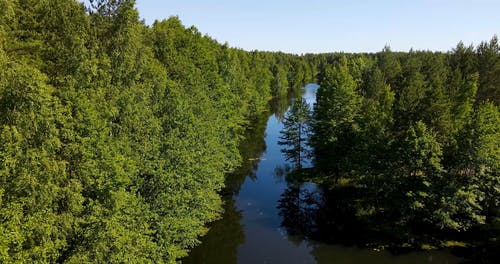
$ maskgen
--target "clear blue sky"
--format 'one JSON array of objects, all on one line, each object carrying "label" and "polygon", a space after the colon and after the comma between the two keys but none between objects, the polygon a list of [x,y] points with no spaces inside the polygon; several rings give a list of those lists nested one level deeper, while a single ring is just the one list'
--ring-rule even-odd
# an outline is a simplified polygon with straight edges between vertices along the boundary
[{"label": "clear blue sky", "polygon": [[137,0],[137,7],[141,17],[150,25],[157,19],[162,19],[177,15],[186,26],[194,25],[203,33],[209,35],[222,43],[228,42],[230,46],[251,50],[282,51],[296,53],[312,53],[337,51],[354,52],[379,52],[387,43],[392,50],[407,51],[411,48],[419,50],[447,51],[454,47],[461,40],[466,44],[478,44],[484,40],[490,40],[494,34],[500,35],[500,0],[337,0],[175,0]]}]

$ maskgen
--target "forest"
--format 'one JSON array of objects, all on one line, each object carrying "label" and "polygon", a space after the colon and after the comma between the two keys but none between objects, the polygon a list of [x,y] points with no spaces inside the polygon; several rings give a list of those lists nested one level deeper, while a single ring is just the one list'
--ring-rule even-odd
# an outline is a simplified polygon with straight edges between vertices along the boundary
[{"label": "forest", "polygon": [[[376,54],[350,54],[342,53],[297,55],[279,52],[247,51],[222,44],[192,27],[185,27],[177,16],[147,25],[141,20],[132,0],[91,0],[87,5],[73,0],[0,0],[0,263],[174,263],[186,256],[208,230],[207,224],[219,218],[223,210],[222,194],[226,176],[248,160],[242,158],[238,146],[250,143],[244,137],[246,131],[260,125],[260,117],[270,110],[270,101],[286,97],[307,83],[316,81],[321,85],[313,109],[297,109],[299,126],[300,133],[291,132],[283,137],[283,144],[298,137],[300,142],[287,152],[300,170],[302,151],[311,149],[315,165],[313,178],[329,188],[356,194],[348,203],[356,220],[378,231],[392,227],[408,238],[418,229],[426,229],[426,237],[434,233],[455,237],[480,231],[482,240],[498,244],[500,236],[500,51],[497,36],[476,46],[459,45],[448,53],[426,51],[392,52],[388,47]],[[305,138],[302,129],[311,137]]]},{"label": "forest", "polygon": [[310,144],[314,147],[315,169],[314,181],[321,182],[337,193],[335,203],[346,211],[350,222],[366,228],[365,233],[374,233],[378,236],[390,236],[391,240],[407,247],[437,248],[449,245],[464,246],[480,244],[498,248],[500,235],[500,49],[498,39],[495,35],[490,41],[485,41],[474,47],[460,43],[450,52],[411,51],[407,53],[391,52],[388,47],[376,54],[323,54],[316,57],[320,69],[319,80],[320,87],[309,125],[311,130]]},{"label": "forest", "polygon": [[225,174],[235,169],[241,162],[238,146],[244,131],[267,109],[270,98],[286,95],[290,89],[309,81],[314,74],[306,58],[294,55],[233,49],[201,34],[195,27],[184,27],[176,16],[147,26],[141,21],[132,1],[91,1],[88,7],[76,1],[1,0],[0,5],[0,188],[0,263],[171,263],[184,256],[207,230],[205,224],[218,218],[222,209],[218,192],[222,188]]}]

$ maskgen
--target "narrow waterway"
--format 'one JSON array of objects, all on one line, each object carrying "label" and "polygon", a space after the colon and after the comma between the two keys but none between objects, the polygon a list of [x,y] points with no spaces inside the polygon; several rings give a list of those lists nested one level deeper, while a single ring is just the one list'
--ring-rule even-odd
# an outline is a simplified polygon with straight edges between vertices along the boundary
[{"label": "narrow waterway", "polygon": [[[241,146],[242,155],[245,159],[242,167],[228,179],[225,200],[225,212],[222,219],[211,224],[209,233],[201,239],[203,243],[192,250],[188,258],[183,259],[183,263],[215,263],[219,264],[230,263],[459,263],[460,259],[446,251],[416,252],[395,255],[383,250],[374,250],[369,247],[361,247],[339,243],[327,244],[310,238],[300,227],[305,226],[302,222],[308,222],[307,213],[298,212],[307,207],[314,207],[314,203],[302,205],[300,203],[321,195],[321,190],[315,184],[306,182],[298,185],[289,183],[284,175],[290,165],[285,159],[278,144],[280,132],[283,128],[282,120],[284,113],[283,109],[288,109],[288,102],[273,106],[274,112],[267,119],[255,126]],[[316,100],[315,93],[318,88],[316,84],[310,84],[305,87],[302,97],[312,106]],[[311,165],[306,161],[306,167]]]}]

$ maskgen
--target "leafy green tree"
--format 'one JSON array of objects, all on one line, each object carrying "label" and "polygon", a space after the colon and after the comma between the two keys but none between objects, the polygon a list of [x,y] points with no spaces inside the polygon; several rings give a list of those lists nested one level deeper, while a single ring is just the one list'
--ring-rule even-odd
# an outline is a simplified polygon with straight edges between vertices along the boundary
[{"label": "leafy green tree", "polygon": [[500,121],[500,113],[499,108],[488,102],[480,105],[474,112],[471,123],[465,127],[460,139],[460,155],[456,157],[459,161],[456,173],[462,176],[463,180],[468,185],[476,185],[482,192],[484,197],[483,204],[486,209],[491,210],[499,207],[500,203],[499,197],[500,183],[499,171],[500,159]]},{"label": "leafy green tree", "polygon": [[427,84],[425,80],[425,77],[421,71],[421,62],[414,57],[410,57],[403,66],[404,71],[402,75],[403,76],[402,83],[403,90],[402,88],[397,94],[397,100],[395,103],[395,107],[394,111],[396,124],[402,131],[406,131],[412,123],[421,120],[420,116],[423,110],[423,103],[427,89]]},{"label": "leafy green tree", "polygon": [[401,162],[398,166],[399,172],[394,180],[398,187],[394,191],[405,195],[397,202],[401,202],[402,206],[403,217],[413,220],[412,218],[425,216],[432,209],[428,203],[431,201],[433,184],[437,184],[436,179],[439,179],[444,171],[441,165],[442,150],[440,144],[437,142],[435,133],[427,128],[423,122],[419,121],[414,124],[410,125],[402,142],[400,150]]},{"label": "leafy green tree", "polygon": [[466,131],[472,119],[475,101],[478,85],[478,73],[463,77],[462,76],[459,70],[454,70],[449,83],[450,87],[449,92],[451,100],[451,113],[453,121],[453,126],[449,136],[447,139],[447,146],[445,146],[445,150],[443,163],[445,167],[453,168],[460,167],[462,162],[460,156],[462,156],[462,150],[460,146],[465,138],[469,136]]},{"label": "leafy green tree", "polygon": [[283,68],[276,65],[273,65],[271,69],[272,72],[274,77],[271,84],[272,88],[273,94],[278,96],[279,98],[284,97],[287,95],[289,85],[286,73],[286,69]]},{"label": "leafy green tree", "polygon": [[57,97],[53,97],[54,87],[47,84],[48,78],[37,69],[22,62],[13,61],[0,49],[0,66],[3,70],[0,74],[0,192],[0,261],[4,263],[14,263],[29,260],[42,262],[46,261],[55,262],[61,250],[68,244],[68,235],[74,231],[78,222],[76,217],[82,212],[81,186],[79,182],[68,178],[65,162],[56,156],[61,150],[61,142],[58,137],[59,131],[55,122],[65,113]]},{"label": "leafy green tree", "polygon": [[386,161],[391,152],[391,143],[393,139],[392,129],[394,120],[393,115],[393,107],[395,99],[395,94],[385,80],[379,68],[375,65],[372,69],[367,70],[364,75],[362,84],[360,89],[363,95],[360,113],[359,121],[360,130],[357,134],[356,142],[354,148],[353,163],[357,163],[360,174],[367,174],[364,181],[371,185],[373,190],[376,190],[377,178],[386,170],[388,165]]},{"label": "leafy green tree", "polygon": [[421,55],[422,66],[421,70],[426,80],[427,86],[424,97],[421,103],[422,106],[420,115],[423,121],[436,132],[438,141],[443,145],[447,145],[448,138],[450,138],[453,130],[453,121],[451,111],[451,102],[450,97],[447,93],[445,84],[448,78],[449,71],[445,64],[445,59],[444,55],[428,53],[424,53]]},{"label": "leafy green tree", "polygon": [[377,59],[378,65],[381,70],[385,80],[390,86],[394,88],[399,87],[399,82],[400,76],[402,72],[402,67],[400,62],[396,53],[391,51],[389,46],[386,46],[381,52],[377,54]]},{"label": "leafy green tree", "polygon": [[361,98],[357,91],[356,83],[348,71],[347,64],[347,60],[344,56],[340,62],[326,68],[317,95],[317,100],[314,109],[315,120],[313,124],[314,134],[312,138],[312,144],[315,150],[318,165],[324,167],[328,170],[335,170],[338,177],[340,173],[342,161],[346,159],[352,145],[355,133],[360,129],[357,120],[359,114]]}]

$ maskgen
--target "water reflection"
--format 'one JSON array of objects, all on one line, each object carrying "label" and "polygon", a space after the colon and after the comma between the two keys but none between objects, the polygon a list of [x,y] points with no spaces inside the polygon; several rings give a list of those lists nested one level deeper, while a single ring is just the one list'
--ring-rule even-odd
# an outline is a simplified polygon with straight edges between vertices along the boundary
[{"label": "water reflection", "polygon": [[[240,223],[242,219],[241,212],[236,209],[235,203],[232,197],[226,197],[224,207],[224,213],[222,219],[211,224],[209,232],[205,236],[201,238],[201,244],[196,248],[192,250],[187,258],[183,259],[182,263],[204,263],[208,264],[231,263],[237,263],[238,258],[237,253],[237,247],[245,241],[243,227]],[[222,236],[219,234],[225,234]]]},{"label": "water reflection", "polygon": [[274,97],[270,102],[270,106],[271,112],[274,117],[281,122],[284,119],[285,115],[289,110],[290,106],[297,97],[302,95],[302,98],[307,100],[305,101],[310,104],[312,110],[313,103],[315,102],[316,92],[319,86],[315,84],[310,84],[305,87],[301,89],[293,89],[288,93],[286,97]]},{"label": "water reflection", "polygon": [[221,219],[209,225],[209,232],[204,236],[200,238],[201,244],[190,251],[188,258],[183,258],[182,263],[189,263],[198,264],[203,263],[207,264],[232,263],[238,263],[238,246],[245,241],[244,227],[241,223],[243,217],[240,210],[236,206],[236,202],[234,196],[238,195],[241,187],[247,178],[255,180],[258,166],[260,161],[259,157],[266,151],[265,132],[267,121],[267,116],[257,119],[253,126],[248,129],[239,147],[242,158],[242,165],[231,174],[226,177],[225,186],[221,194],[223,196],[224,206],[223,205],[224,212]]},{"label": "water reflection", "polygon": [[247,130],[244,138],[240,144],[239,148],[242,159],[242,163],[240,167],[236,169],[233,173],[226,178],[225,183],[224,195],[237,195],[239,192],[242,185],[246,178],[255,179],[261,155],[266,151],[265,133],[266,125],[266,116],[259,118],[252,127]]},{"label": "water reflection", "polygon": [[280,200],[278,202],[279,215],[281,216],[282,220],[281,224],[285,229],[290,237],[295,237],[295,239],[308,239],[310,235],[315,233],[317,229],[316,219],[320,208],[319,208],[321,196],[321,192],[317,192],[315,184],[310,184],[310,188],[305,184],[290,184],[288,188],[283,193]]},{"label": "water reflection", "polygon": [[293,183],[289,182],[287,187],[282,194],[277,207],[282,220],[280,225],[286,232],[288,240],[295,245],[301,245],[309,249],[309,253],[314,259],[310,263],[451,263],[460,263],[461,259],[453,255],[448,251],[417,251],[399,248],[384,249],[376,248],[376,245],[384,244],[388,241],[394,241],[394,238],[383,237],[367,227],[371,226],[365,222],[361,222],[356,214],[355,204],[357,195],[349,188],[326,190],[313,183],[307,182],[299,183],[300,173],[291,172],[294,176],[285,176],[285,178],[293,179]]}]

